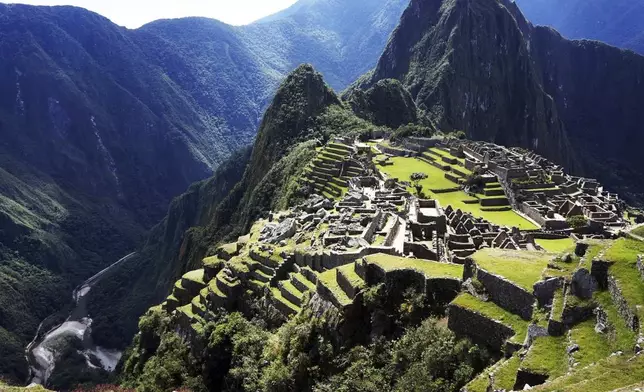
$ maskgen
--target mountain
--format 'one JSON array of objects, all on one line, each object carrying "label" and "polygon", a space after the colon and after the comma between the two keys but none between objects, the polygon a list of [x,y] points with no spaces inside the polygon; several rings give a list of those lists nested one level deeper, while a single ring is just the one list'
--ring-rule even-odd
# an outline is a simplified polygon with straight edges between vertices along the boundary
[{"label": "mountain", "polygon": [[[236,28],[214,20],[195,18],[157,21],[135,30],[125,29],[96,14],[75,7],[38,7],[0,4],[0,132],[0,332],[4,338],[0,344],[0,374],[16,382],[28,378],[23,351],[43,319],[48,318],[45,330],[64,317],[73,287],[136,248],[145,238],[145,233],[164,217],[172,199],[197,181],[208,178],[231,154],[251,144],[263,113],[282,78],[305,58],[333,76],[334,87],[341,89],[373,65],[405,5],[405,1],[379,0],[366,2],[304,1],[300,10],[273,15],[273,20]],[[222,172],[244,169],[222,167]],[[230,189],[218,184],[224,195]],[[30,298],[39,298],[38,304],[30,304]]]},{"label": "mountain", "polygon": [[630,49],[644,55],[644,33],[641,27],[641,21],[644,16],[644,1],[640,0],[629,1],[625,0],[605,0],[591,1],[569,0],[562,1],[548,0],[515,0],[524,14],[533,24],[553,27],[568,39],[587,39],[601,41],[621,48]]},{"label": "mountain", "polygon": [[397,79],[408,89],[424,118],[443,130],[464,130],[470,138],[530,148],[580,174],[596,177],[625,196],[641,202],[643,160],[636,147],[643,141],[642,114],[635,104],[643,98],[644,58],[632,52],[622,50],[594,41],[569,41],[550,28],[534,26],[525,19],[516,5],[508,1],[487,0],[479,1],[461,0],[413,1],[403,15],[375,69],[357,83],[358,89],[368,89],[380,80]]},{"label": "mountain", "polygon": [[118,270],[113,277],[102,282],[95,289],[95,300],[90,306],[90,313],[96,315],[94,332],[101,344],[112,347],[125,347],[136,330],[136,321],[146,308],[165,297],[172,283],[186,271],[199,266],[203,258],[213,253],[222,241],[232,240],[246,232],[252,222],[301,198],[300,190],[292,180],[300,176],[315,152],[316,140],[325,140],[334,134],[350,134],[369,125],[353,114],[323,81],[322,76],[309,65],[302,65],[292,72],[282,84],[262,121],[253,149],[231,159],[218,170],[214,177],[204,182],[193,185],[187,192],[172,203],[165,219],[151,231],[138,259]]}]

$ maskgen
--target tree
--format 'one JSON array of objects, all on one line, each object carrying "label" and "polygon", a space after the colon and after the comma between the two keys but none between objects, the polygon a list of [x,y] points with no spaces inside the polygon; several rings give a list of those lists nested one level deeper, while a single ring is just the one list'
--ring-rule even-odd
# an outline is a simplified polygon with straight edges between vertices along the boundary
[{"label": "tree", "polygon": [[588,221],[586,217],[581,215],[578,215],[567,218],[567,222],[572,228],[576,229],[584,227],[588,225]]},{"label": "tree", "polygon": [[423,186],[420,182],[423,180],[428,178],[427,174],[421,172],[417,172],[410,175],[410,179],[418,197],[422,199],[423,191],[422,193],[423,187]]}]

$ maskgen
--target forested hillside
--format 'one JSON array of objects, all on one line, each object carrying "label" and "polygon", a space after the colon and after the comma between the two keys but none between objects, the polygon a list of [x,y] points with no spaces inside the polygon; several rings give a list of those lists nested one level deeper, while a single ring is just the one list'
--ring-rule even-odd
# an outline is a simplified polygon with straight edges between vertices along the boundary
[{"label": "forested hillside", "polygon": [[[327,0],[305,2],[300,10],[274,15],[273,20],[236,28],[213,20],[194,18],[158,21],[132,31],[116,25],[100,15],[78,8],[0,5],[0,160],[0,219],[2,223],[0,289],[0,330],[5,338],[0,343],[0,374],[16,382],[28,378],[23,349],[36,332],[39,322],[58,310],[62,312],[48,322],[52,323],[64,318],[73,287],[136,248],[147,231],[162,219],[172,199],[197,181],[210,177],[218,166],[235,152],[251,144],[263,113],[282,78],[305,58],[334,76],[334,86],[340,89],[373,65],[405,5],[404,1],[377,0],[366,3],[354,1],[350,14],[339,11],[346,3]],[[32,306],[28,298],[40,298]],[[368,30],[369,40],[361,40]]]},{"label": "forested hillside", "polygon": [[644,0],[601,0],[591,1],[569,0],[516,0],[522,11],[531,22],[538,25],[551,26],[569,39],[587,39],[601,41],[621,48],[630,49],[644,55],[644,32],[642,28],[641,21],[644,16]]}]

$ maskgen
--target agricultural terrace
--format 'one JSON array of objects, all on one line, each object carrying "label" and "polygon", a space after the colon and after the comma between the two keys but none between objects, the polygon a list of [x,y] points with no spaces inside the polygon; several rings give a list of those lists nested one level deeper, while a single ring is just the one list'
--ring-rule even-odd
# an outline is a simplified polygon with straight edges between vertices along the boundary
[{"label": "agricultural terrace", "polygon": [[512,210],[504,211],[486,211],[476,199],[459,190],[443,193],[439,190],[456,189],[459,185],[445,177],[444,171],[426,162],[416,158],[394,157],[390,158],[393,165],[384,165],[377,164],[378,169],[391,178],[397,178],[401,181],[409,181],[410,175],[419,172],[427,174],[428,178],[419,182],[428,198],[437,200],[445,207],[450,205],[455,209],[460,209],[465,212],[469,212],[475,216],[480,217],[494,224],[510,227],[517,227],[524,230],[537,229],[538,227]]},{"label": "agricultural terrace", "polygon": [[543,272],[555,255],[546,252],[518,251],[491,248],[479,250],[472,255],[474,262],[481,268],[493,274],[503,277],[529,292],[532,292],[534,284],[541,280]]}]

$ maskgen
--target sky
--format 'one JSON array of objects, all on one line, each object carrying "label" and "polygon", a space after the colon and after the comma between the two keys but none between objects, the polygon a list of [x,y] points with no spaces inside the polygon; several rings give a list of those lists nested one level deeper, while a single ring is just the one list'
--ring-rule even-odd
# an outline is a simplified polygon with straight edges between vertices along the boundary
[{"label": "sky", "polygon": [[98,13],[110,19],[115,23],[130,28],[137,28],[147,23],[158,19],[194,16],[202,16],[217,19],[223,22],[234,25],[244,25],[284,9],[296,2],[298,0],[26,0],[6,1],[2,0],[1,3],[20,3],[36,5],[72,5],[82,7]]}]

